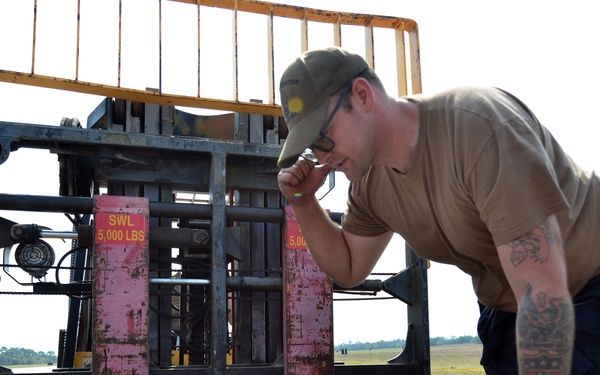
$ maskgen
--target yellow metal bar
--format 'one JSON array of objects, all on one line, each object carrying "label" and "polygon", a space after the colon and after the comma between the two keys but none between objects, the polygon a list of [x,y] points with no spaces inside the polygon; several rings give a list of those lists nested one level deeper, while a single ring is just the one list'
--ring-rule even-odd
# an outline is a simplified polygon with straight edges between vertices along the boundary
[{"label": "yellow metal bar", "polygon": [[308,34],[308,13],[306,10],[304,13],[304,17],[301,18],[301,51],[303,52],[307,51],[309,47]]},{"label": "yellow metal bar", "polygon": [[121,68],[122,46],[122,0],[119,0],[119,12],[118,33],[118,62],[117,83],[117,87],[121,87]]},{"label": "yellow metal bar", "polygon": [[162,93],[162,57],[162,0],[159,0],[158,5],[158,21],[159,45],[158,50],[159,48],[158,54],[159,58],[158,67],[159,79],[158,86],[158,93]]},{"label": "yellow metal bar", "polygon": [[341,27],[341,16],[339,13],[338,16],[336,20],[333,24],[334,38],[334,45],[340,47],[341,47],[342,40]]},{"label": "yellow metal bar", "polygon": [[412,94],[422,93],[421,71],[420,60],[420,51],[418,35],[418,31],[416,25],[407,33],[409,33],[410,45],[411,70],[412,88]]},{"label": "yellow metal bar", "polygon": [[[379,28],[390,28],[396,32],[396,49],[398,84],[398,94],[403,95],[407,94],[409,81],[413,94],[421,91],[421,73],[417,24],[412,20],[405,18],[316,10],[295,6],[251,0],[165,0],[182,3],[188,3],[197,7],[198,60],[197,73],[197,96],[192,96],[163,93],[162,38],[162,4],[163,0],[159,0],[159,33],[158,56],[159,74],[158,91],[150,92],[121,86],[122,77],[123,37],[123,0],[119,0],[118,23],[117,72],[116,86],[79,81],[80,15],[80,0],[77,1],[77,29],[76,64],[74,76],[69,78],[52,77],[35,74],[37,19],[37,0],[34,0],[33,35],[31,69],[30,73],[0,70],[0,81],[66,90],[162,104],[186,106],[233,111],[248,111],[260,114],[280,115],[279,106],[275,103],[276,95],[274,35],[274,17],[299,19],[301,27],[300,46],[301,51],[307,51],[309,47],[309,22],[332,23],[334,45],[342,46],[342,25],[357,25],[365,28],[365,37],[366,59],[371,67],[375,67],[376,52],[374,44],[374,29]],[[204,98],[201,95],[202,74],[201,69],[201,7],[211,7],[232,10],[233,43],[232,47],[233,61],[233,99],[227,100]],[[239,65],[238,12],[247,12],[265,15],[267,20],[267,76],[265,80],[268,86],[268,104],[262,104],[239,101]],[[386,47],[376,46],[382,50]],[[406,71],[410,64],[410,72]]]},{"label": "yellow metal bar", "polygon": [[233,93],[234,101],[239,101],[239,94],[238,85],[239,81],[238,52],[238,17],[237,0],[233,0],[233,47],[233,83]]},{"label": "yellow metal bar", "polygon": [[275,55],[274,48],[273,11],[272,6],[269,13],[267,17],[267,49],[268,57],[267,55],[268,71],[268,86],[269,104],[275,104],[275,94],[276,96],[275,85],[274,67],[275,63],[274,58]]},{"label": "yellow metal bar", "polygon": [[79,76],[79,63],[80,41],[80,16],[81,4],[81,0],[77,0],[77,28],[76,43],[75,74],[75,80],[78,80]]},{"label": "yellow metal bar", "polygon": [[140,102],[152,103],[162,105],[191,107],[259,114],[277,116],[281,116],[281,107],[276,105],[248,102],[236,102],[232,101],[162,93],[118,87],[93,83],[25,73],[5,70],[0,70],[0,82],[19,84],[70,91],[95,95],[118,98]]},{"label": "yellow metal bar", "polygon": [[[268,14],[270,7],[273,7],[274,16],[290,18],[301,20],[308,16],[307,21],[313,21],[333,24],[337,19],[339,14],[342,24],[364,26],[372,19],[374,27],[390,28],[394,29],[398,23],[398,17],[383,16],[329,11],[321,10],[313,10],[298,6],[282,4],[278,4],[251,0],[237,0],[237,7],[238,11],[262,14]],[[225,9],[233,9],[232,1],[215,0],[203,0],[202,5]],[[416,27],[416,22],[410,19],[405,19],[406,32]],[[196,0],[168,0],[183,3],[189,3],[194,4]]]},{"label": "yellow metal bar", "polygon": [[35,74],[35,58],[36,50],[37,18],[37,0],[35,0],[34,3],[33,27],[33,34],[32,49],[31,70],[31,74]]},{"label": "yellow metal bar", "polygon": [[398,96],[402,97],[407,95],[408,91],[408,87],[406,75],[406,56],[405,35],[404,28],[400,25],[395,31],[396,51],[396,64],[397,76],[398,92]]},{"label": "yellow metal bar", "polygon": [[373,24],[372,19],[365,25],[365,44],[366,60],[369,65],[372,69],[375,69],[374,40]]},{"label": "yellow metal bar", "polygon": [[201,95],[201,42],[200,44],[201,38],[201,0],[196,0],[197,12],[197,59],[198,57],[197,66],[197,96],[200,97]]}]

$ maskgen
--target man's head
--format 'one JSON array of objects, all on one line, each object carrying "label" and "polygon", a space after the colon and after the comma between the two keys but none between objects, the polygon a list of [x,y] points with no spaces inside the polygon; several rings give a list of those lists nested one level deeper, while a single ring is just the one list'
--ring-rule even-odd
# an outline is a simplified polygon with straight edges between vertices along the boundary
[{"label": "man's head", "polygon": [[278,161],[278,167],[285,168],[293,165],[301,153],[317,139],[325,122],[331,96],[369,67],[366,61],[359,55],[354,54],[336,47],[333,47],[306,52],[291,63],[281,77],[280,88],[282,108],[289,132]]}]

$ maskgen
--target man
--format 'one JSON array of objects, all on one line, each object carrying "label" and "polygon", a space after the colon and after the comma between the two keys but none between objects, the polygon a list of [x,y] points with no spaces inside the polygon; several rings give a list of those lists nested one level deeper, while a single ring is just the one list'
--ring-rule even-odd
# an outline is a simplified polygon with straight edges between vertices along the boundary
[{"label": "man", "polygon": [[[472,277],[474,288],[483,310],[478,328],[484,347],[482,362],[487,374],[600,374],[600,188],[600,178],[582,171],[565,153],[527,107],[512,95],[496,88],[462,87],[431,96],[421,95],[396,99],[388,96],[378,78],[362,57],[336,47],[307,52],[291,63],[282,76],[280,86],[283,110],[289,132],[278,162],[280,189],[293,207],[313,257],[325,273],[342,286],[354,286],[367,278],[395,231],[401,235],[421,257],[458,266]],[[332,169],[342,171],[351,182],[347,209],[340,227],[331,222],[314,195]],[[318,164],[300,156],[307,147],[318,158]]]}]

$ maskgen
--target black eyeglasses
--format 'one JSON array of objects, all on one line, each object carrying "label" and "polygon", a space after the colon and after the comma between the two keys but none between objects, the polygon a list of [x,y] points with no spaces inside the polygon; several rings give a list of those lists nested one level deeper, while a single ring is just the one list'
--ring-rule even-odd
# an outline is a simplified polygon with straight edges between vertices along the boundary
[{"label": "black eyeglasses", "polygon": [[325,122],[320,132],[319,131],[319,136],[315,141],[309,148],[311,151],[317,150],[325,152],[331,151],[335,145],[334,141],[325,134],[334,116],[340,107],[345,97],[349,94],[351,90],[351,85],[341,94],[333,110]]}]

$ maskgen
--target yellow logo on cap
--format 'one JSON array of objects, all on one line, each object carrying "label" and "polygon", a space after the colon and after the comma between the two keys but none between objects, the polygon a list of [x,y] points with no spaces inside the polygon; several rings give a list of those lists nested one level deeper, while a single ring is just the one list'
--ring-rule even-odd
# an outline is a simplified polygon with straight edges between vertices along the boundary
[{"label": "yellow logo on cap", "polygon": [[293,97],[289,99],[288,103],[288,107],[290,111],[294,113],[298,113],[302,111],[304,104],[302,99],[298,97]]}]

